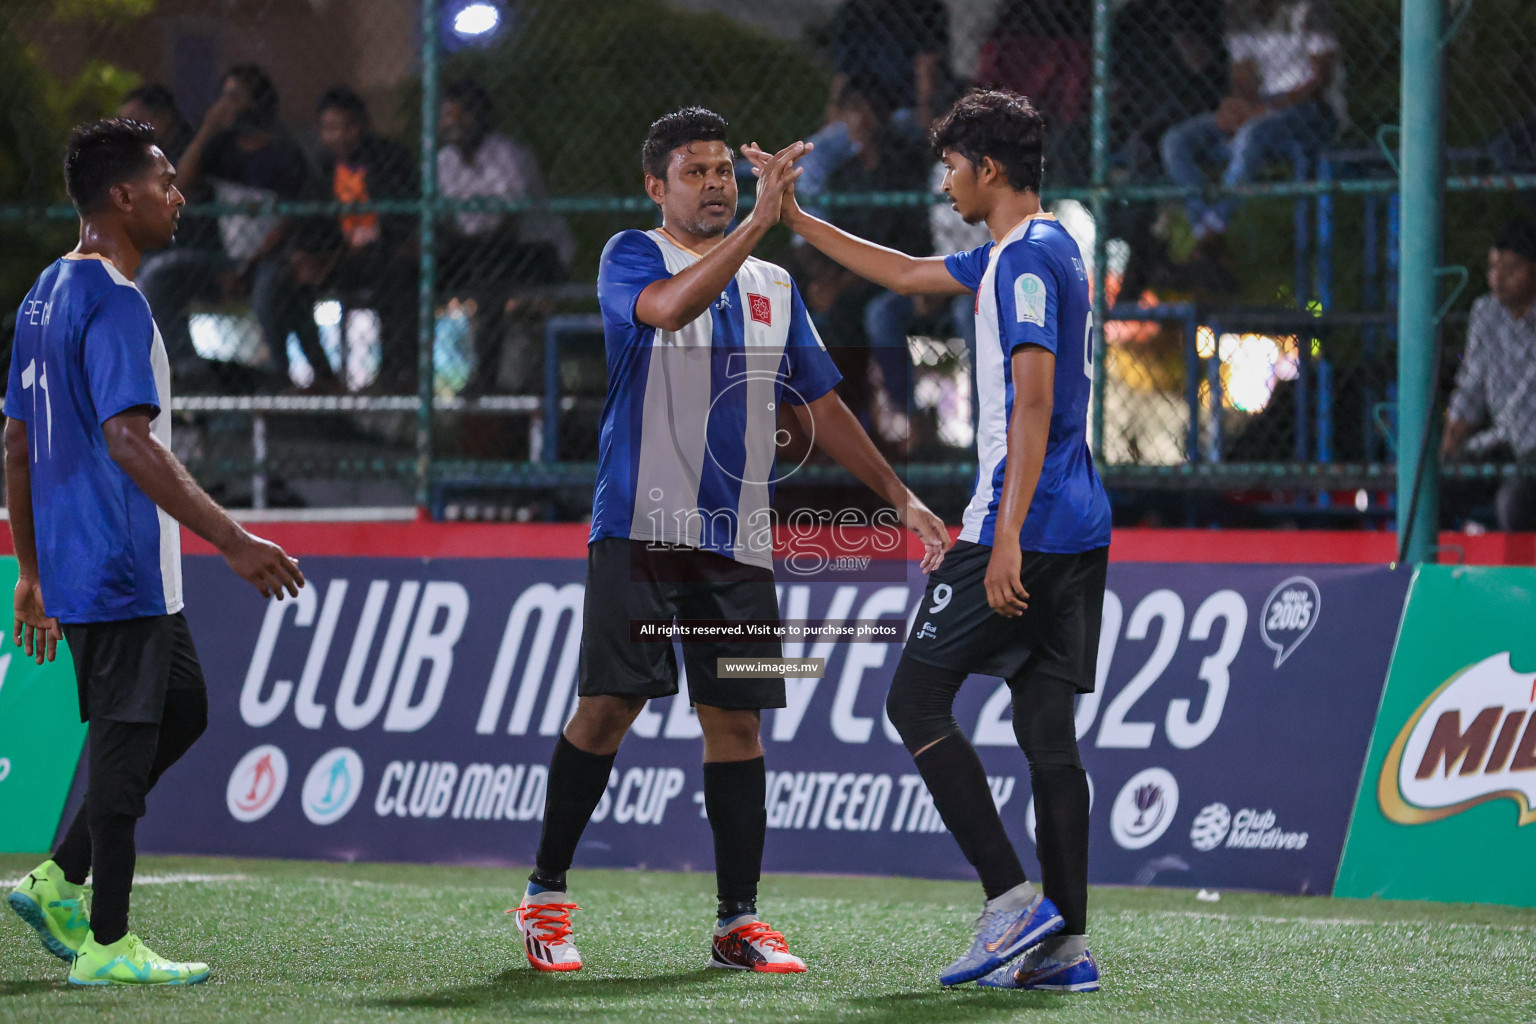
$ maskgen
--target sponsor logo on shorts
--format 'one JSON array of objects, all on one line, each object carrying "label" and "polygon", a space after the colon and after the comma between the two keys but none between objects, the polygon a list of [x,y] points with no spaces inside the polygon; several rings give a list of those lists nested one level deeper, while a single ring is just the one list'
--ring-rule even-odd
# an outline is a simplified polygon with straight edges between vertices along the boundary
[{"label": "sponsor logo on shorts", "polygon": [[340,747],[328,751],[316,761],[307,775],[301,794],[301,806],[306,817],[316,825],[329,825],[341,819],[350,811],[362,789],[364,771],[361,757],[352,748]]},{"label": "sponsor logo on shorts", "polygon": [[241,758],[230,775],[226,790],[227,806],[232,817],[241,822],[253,822],[267,815],[279,801],[286,785],[288,774],[287,760],[282,750],[273,745],[265,744],[253,749]]},{"label": "sponsor logo on shorts", "polygon": [[920,629],[915,635],[914,639],[922,640],[936,638],[937,632],[935,625],[930,621],[925,621]]},{"label": "sponsor logo on shorts", "polygon": [[1216,802],[1207,805],[1195,816],[1190,833],[1191,844],[1197,851],[1209,852],[1223,846],[1234,849],[1282,850],[1299,850],[1306,846],[1309,834],[1305,832],[1288,832],[1278,826],[1277,814],[1271,809],[1241,808],[1234,814],[1225,803]]},{"label": "sponsor logo on shorts", "polygon": [[1516,672],[1509,651],[1490,656],[1457,673],[1435,690],[1408,719],[1388,752],[1378,782],[1378,797],[1385,817],[1399,824],[1418,825],[1449,817],[1482,803],[1507,798],[1517,806],[1517,825],[1536,824],[1536,673]]},{"label": "sponsor logo on shorts", "polygon": [[1260,626],[1261,636],[1265,644],[1276,652],[1274,668],[1278,668],[1301,644],[1316,625],[1321,603],[1320,591],[1314,581],[1304,576],[1295,576],[1285,580],[1273,589],[1264,603]]},{"label": "sponsor logo on shorts", "polygon": [[1111,831],[1117,843],[1125,849],[1141,849],[1157,841],[1167,830],[1177,811],[1179,796],[1178,785],[1173,775],[1163,768],[1153,767],[1138,772],[1122,787],[1113,804],[1110,819]]}]

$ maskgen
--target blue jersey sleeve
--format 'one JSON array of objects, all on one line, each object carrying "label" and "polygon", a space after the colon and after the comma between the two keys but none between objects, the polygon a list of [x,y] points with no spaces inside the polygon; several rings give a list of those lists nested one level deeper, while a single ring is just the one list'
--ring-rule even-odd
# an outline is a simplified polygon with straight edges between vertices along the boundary
[{"label": "blue jersey sleeve", "polygon": [[1043,248],[1025,241],[1008,246],[1002,254],[995,279],[997,291],[1000,332],[1006,352],[1010,353],[1023,344],[1037,345],[1055,354],[1058,346],[1058,304],[1060,289],[1059,275]]},{"label": "blue jersey sleeve", "polygon": [[30,292],[17,315],[16,323],[17,327],[11,355],[11,361],[3,409],[5,417],[25,422],[29,420],[27,404],[23,399],[22,370],[26,359],[20,343],[22,333],[23,313],[31,303]]},{"label": "blue jersey sleeve", "polygon": [[993,243],[989,241],[975,249],[952,254],[945,258],[946,268],[956,280],[970,290],[974,291],[979,287],[987,266],[987,262]]},{"label": "blue jersey sleeve", "polygon": [[87,389],[95,410],[97,422],[101,423],[129,409],[148,406],[160,412],[160,400],[152,359],[154,324],[148,303],[136,288],[116,286],[107,290],[90,314],[83,331],[82,350]]},{"label": "blue jersey sleeve", "polygon": [[634,327],[645,326],[636,321],[636,308],[640,294],[649,284],[671,277],[657,244],[641,230],[628,230],[618,234],[609,240],[600,258],[597,287],[600,308],[606,321],[616,325]]},{"label": "blue jersey sleeve", "polygon": [[820,338],[809,318],[808,313],[797,287],[792,286],[791,293],[792,308],[785,354],[787,363],[786,386],[782,398],[793,405],[807,404],[827,394],[842,380],[842,376]]}]

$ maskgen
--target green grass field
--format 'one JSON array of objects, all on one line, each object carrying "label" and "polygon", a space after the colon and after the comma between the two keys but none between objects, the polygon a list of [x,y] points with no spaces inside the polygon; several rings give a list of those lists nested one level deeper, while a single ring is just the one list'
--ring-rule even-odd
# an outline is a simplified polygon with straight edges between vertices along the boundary
[{"label": "green grass field", "polygon": [[[520,872],[470,868],[144,857],[135,894],[134,927],[165,956],[205,959],[214,967],[209,983],[186,990],[70,990],[64,968],[7,909],[0,927],[0,1021],[309,1022],[356,1021],[643,1021],[647,1024],[846,1021],[879,1024],[1016,1021],[1536,1021],[1536,910],[1228,894],[1213,904],[1180,890],[1097,889],[1092,896],[1091,942],[1106,978],[1102,993],[1080,996],[938,988],[934,973],[962,948],[980,895],[975,885],[885,879],[772,876],[763,883],[763,912],[811,967],[802,977],[703,970],[712,903],[710,875],[586,871],[573,874],[574,893],[587,909],[574,918],[587,967],[574,975],[542,975],[528,968],[507,909],[520,898]],[[17,879],[38,859],[3,854],[0,878]]]}]

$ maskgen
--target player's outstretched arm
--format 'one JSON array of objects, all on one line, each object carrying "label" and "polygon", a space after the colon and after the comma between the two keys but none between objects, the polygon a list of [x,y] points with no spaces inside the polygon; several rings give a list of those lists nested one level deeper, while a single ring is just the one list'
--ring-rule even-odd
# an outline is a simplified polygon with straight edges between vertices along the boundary
[{"label": "player's outstretched arm", "polygon": [[18,562],[18,580],[14,593],[13,642],[38,663],[54,660],[57,644],[63,635],[57,619],[46,615],[41,590],[32,508],[28,438],[26,422],[8,418],[4,432],[7,505],[15,555]]},{"label": "player's outstretched arm", "polygon": [[[799,208],[792,186],[786,191],[782,201],[781,216],[786,226],[833,260],[862,277],[902,295],[925,294],[952,295],[967,293],[970,289],[955,279],[947,268],[943,257],[915,257],[870,242],[809,214]],[[742,147],[741,152],[753,165],[755,174],[766,173],[765,153],[754,143]]]},{"label": "player's outstretched arm", "polygon": [[236,573],[252,584],[265,597],[283,598],[284,592],[295,597],[305,581],[296,563],[278,545],[246,532],[193,480],[181,462],[150,432],[151,410],[143,407],[129,410],[107,420],[103,428],[110,456],[153,502],[194,533],[216,547]]},{"label": "player's outstretched arm", "polygon": [[802,425],[815,439],[817,445],[899,511],[902,523],[922,540],[926,550],[920,566],[925,573],[937,568],[952,542],[944,523],[903,483],[877,449],[856,418],[835,391],[829,391],[821,397],[805,404],[792,406]]},{"label": "player's outstretched arm", "polygon": [[637,318],[643,323],[663,330],[678,331],[695,320],[717,300],[769,229],[779,221],[781,201],[785,192],[803,171],[794,162],[812,148],[810,143],[796,142],[768,159],[761,173],[756,205],[740,226],[698,261],[672,277],[653,282],[640,293],[635,309]]},{"label": "player's outstretched arm", "polygon": [[1054,402],[1055,354],[1042,346],[1027,344],[1015,348],[1010,361],[1015,390],[1014,409],[1007,428],[1005,471],[994,534],[994,542],[984,582],[989,604],[1000,616],[1017,617],[1025,610],[1029,596],[1021,580],[1022,554],[1018,539],[1043,467]]}]

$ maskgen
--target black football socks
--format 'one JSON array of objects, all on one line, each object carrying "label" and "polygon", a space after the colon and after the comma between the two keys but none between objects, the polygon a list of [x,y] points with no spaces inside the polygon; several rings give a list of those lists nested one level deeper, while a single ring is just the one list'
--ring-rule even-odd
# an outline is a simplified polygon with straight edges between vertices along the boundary
[{"label": "black football socks", "polygon": [[592,754],[579,749],[562,734],[558,740],[550,762],[544,819],[534,872],[530,876],[530,882],[545,890],[566,891],[566,875],[583,831],[606,789],[616,754]]},{"label": "black football socks", "polygon": [[705,805],[713,836],[717,877],[718,917],[722,922],[744,914],[755,914],[757,893],[766,834],[766,775],[764,758],[758,757],[747,761],[708,762],[703,765]]},{"label": "black football socks", "polygon": [[967,860],[976,868],[988,900],[994,899],[1026,881],[1025,873],[996,809],[983,767],[974,748],[962,734],[955,732],[933,743],[914,756],[914,760],[944,822],[954,836]]}]

